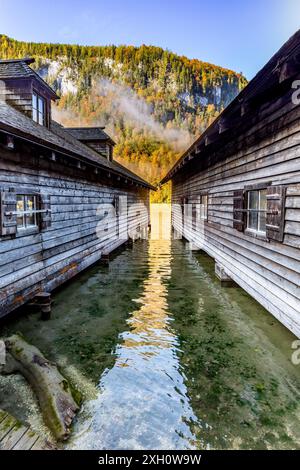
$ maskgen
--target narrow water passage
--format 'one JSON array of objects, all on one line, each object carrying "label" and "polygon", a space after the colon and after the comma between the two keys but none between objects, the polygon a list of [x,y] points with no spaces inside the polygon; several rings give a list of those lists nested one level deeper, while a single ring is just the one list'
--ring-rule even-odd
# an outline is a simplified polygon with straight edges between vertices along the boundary
[{"label": "narrow water passage", "polygon": [[134,301],[138,307],[130,315],[127,321],[129,329],[120,335],[120,343],[117,349],[117,359],[112,369],[105,373],[100,382],[100,391],[97,399],[87,402],[76,424],[74,436],[69,447],[75,449],[185,449],[194,447],[195,438],[190,430],[189,422],[197,420],[190,406],[184,381],[177,354],[179,343],[171,323],[172,318],[168,309],[166,281],[171,277],[171,241],[154,241],[149,242],[147,253],[150,274],[144,282],[142,295]]},{"label": "narrow water passage", "polygon": [[[68,449],[255,449],[300,448],[300,367],[291,363],[292,345],[295,337],[240,288],[223,289],[215,278],[213,260],[203,254],[190,252],[181,240],[153,240],[139,242],[117,254],[108,267],[93,266],[55,294],[52,316],[48,322],[41,322],[38,315],[28,309],[0,328],[0,336],[7,336],[18,331],[30,342],[34,344],[51,360],[55,361],[66,376],[83,395],[84,405],[76,420],[71,438],[67,444]],[[37,403],[26,382],[17,376],[0,377],[0,408],[5,409],[40,432],[46,432]]]}]

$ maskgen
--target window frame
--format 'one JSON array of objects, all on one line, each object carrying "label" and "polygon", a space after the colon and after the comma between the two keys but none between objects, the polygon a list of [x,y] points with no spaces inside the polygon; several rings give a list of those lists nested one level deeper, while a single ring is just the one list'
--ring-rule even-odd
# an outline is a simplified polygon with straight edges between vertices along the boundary
[{"label": "window frame", "polygon": [[[18,210],[18,207],[16,207],[17,229],[17,233],[20,234],[30,231],[35,231],[39,229],[39,223],[38,216],[39,212],[38,203],[38,194],[18,192],[16,195],[17,206],[18,204],[18,198],[23,198],[23,204],[24,210]],[[28,198],[33,198],[34,204],[34,210],[27,210],[27,202]],[[34,215],[34,224],[27,224],[27,217]],[[18,222],[19,217],[23,219],[23,223],[21,226]]]},{"label": "window frame", "polygon": [[[253,212],[260,214],[263,212],[265,213],[265,216],[267,216],[267,199],[265,199],[265,209],[261,209],[261,194],[263,191],[267,194],[267,185],[261,186],[254,187],[256,186],[245,188],[246,204],[246,221],[245,234],[251,234],[254,236],[265,238],[267,237],[267,229],[265,226],[265,230],[261,230],[260,223],[261,225],[261,219],[258,215],[257,222],[257,228],[249,227],[250,217],[250,213]],[[258,202],[258,209],[250,209],[250,192],[257,192],[259,197]]]},{"label": "window frame", "polygon": [[[40,125],[45,126],[47,126],[47,99],[35,90],[33,90],[32,93],[32,117],[33,121]],[[42,111],[40,109],[40,102],[43,102]],[[34,96],[36,100],[36,106],[34,106]],[[42,124],[40,121],[40,116],[42,116]],[[36,120],[34,116],[34,115],[36,112]]]},{"label": "window frame", "polygon": [[[200,220],[208,222],[208,192],[206,192],[200,194]],[[206,204],[203,204],[203,198],[206,198]],[[202,207],[204,207],[204,211],[203,211],[202,212]],[[204,212],[204,214],[202,213]]]}]

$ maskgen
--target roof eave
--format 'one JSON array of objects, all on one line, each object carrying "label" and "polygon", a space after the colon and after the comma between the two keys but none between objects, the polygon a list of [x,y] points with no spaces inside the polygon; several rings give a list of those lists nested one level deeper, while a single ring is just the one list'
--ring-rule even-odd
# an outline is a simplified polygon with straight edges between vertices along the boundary
[{"label": "roof eave", "polygon": [[26,135],[21,131],[15,129],[5,124],[1,123],[0,131],[13,135],[15,137],[40,146],[49,150],[57,152],[68,157],[74,158],[79,161],[89,164],[90,166],[97,167],[106,172],[114,174],[128,180],[132,181],[136,184],[143,186],[150,190],[156,190],[156,188],[146,181],[138,178],[134,178],[134,176],[124,175],[123,173],[105,166],[101,165],[101,162],[92,161],[85,157],[74,152],[67,151],[56,145],[51,145],[51,143],[43,141],[42,139],[36,138],[30,135]]},{"label": "roof eave", "polygon": [[[179,159],[171,169],[161,181],[160,184],[164,184],[173,178],[173,176],[179,172],[186,164],[185,160],[196,148],[202,144],[205,140],[218,125],[218,124],[222,118],[229,116],[231,111],[236,111],[236,108],[241,106],[242,101],[247,101],[247,95],[250,89],[250,99],[260,94],[261,90],[257,90],[258,85],[264,76],[265,72],[271,74],[270,76],[275,73],[276,67],[271,68],[272,64],[279,60],[281,56],[284,58],[283,52],[290,42],[292,42],[297,35],[300,37],[300,30],[298,30],[272,57],[266,64],[236,97],[220,114],[205,131],[205,132],[201,134]],[[196,153],[201,156],[201,151]],[[295,51],[290,52],[291,56]],[[286,60],[291,57],[286,56]],[[277,86],[280,85],[278,80]],[[292,80],[291,76],[288,80]],[[252,86],[254,90],[251,89]]]}]

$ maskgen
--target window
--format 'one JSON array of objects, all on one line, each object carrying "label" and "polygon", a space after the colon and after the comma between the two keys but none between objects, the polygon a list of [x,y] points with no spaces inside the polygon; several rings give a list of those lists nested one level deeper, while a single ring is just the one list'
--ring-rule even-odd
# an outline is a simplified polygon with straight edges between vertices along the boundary
[{"label": "window", "polygon": [[255,232],[266,233],[266,223],[267,201],[267,189],[261,190],[254,190],[248,191],[247,196],[247,229]]},{"label": "window", "polygon": [[41,125],[46,125],[46,100],[42,97],[37,94],[38,93],[33,93],[32,98],[32,119],[36,122]]},{"label": "window", "polygon": [[283,185],[276,185],[271,183],[261,184],[246,187],[243,189],[235,190],[233,196],[233,228],[240,232],[244,232],[248,235],[257,237],[261,236],[269,241],[283,242],[285,235],[285,224],[286,194],[287,188]]},{"label": "window", "polygon": [[208,220],[208,194],[203,194],[198,196],[197,195],[196,201],[195,201],[190,204],[190,210],[186,212],[187,216],[192,218],[191,219],[192,226],[196,231],[203,222]]},{"label": "window", "polygon": [[32,195],[16,195],[16,206],[17,226],[17,230],[20,230],[37,227],[37,203],[36,196]]},{"label": "window", "polygon": [[206,194],[200,196],[200,205],[201,203],[200,216],[201,220],[208,220],[208,195]]}]

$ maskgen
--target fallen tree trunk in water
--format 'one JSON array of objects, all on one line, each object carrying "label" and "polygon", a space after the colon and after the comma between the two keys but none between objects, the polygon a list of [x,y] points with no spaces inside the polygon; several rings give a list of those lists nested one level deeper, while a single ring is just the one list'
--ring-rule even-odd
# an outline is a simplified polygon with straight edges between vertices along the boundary
[{"label": "fallen tree trunk in water", "polygon": [[70,387],[67,381],[59,372],[56,365],[47,360],[36,347],[27,343],[20,335],[14,335],[5,340],[6,352],[5,364],[0,367],[1,372],[5,374],[10,374],[15,372],[19,372],[25,377],[32,387],[37,396],[45,422],[58,440],[65,440],[69,436],[71,424],[76,412],[79,408],[72,395]]}]

